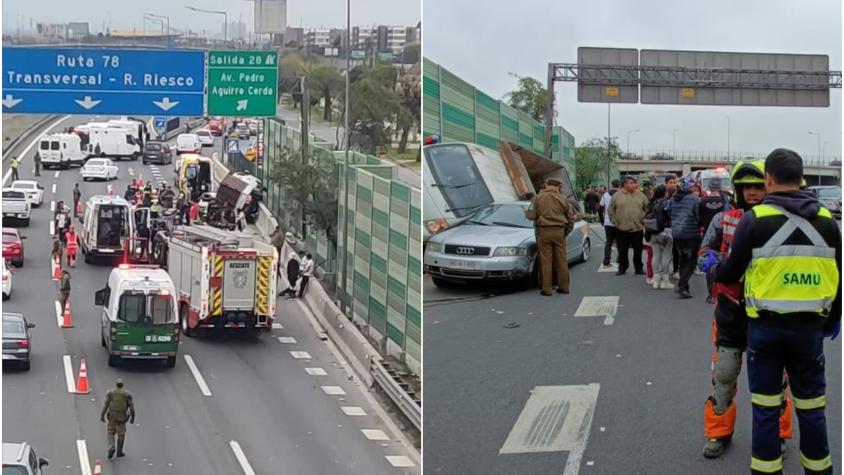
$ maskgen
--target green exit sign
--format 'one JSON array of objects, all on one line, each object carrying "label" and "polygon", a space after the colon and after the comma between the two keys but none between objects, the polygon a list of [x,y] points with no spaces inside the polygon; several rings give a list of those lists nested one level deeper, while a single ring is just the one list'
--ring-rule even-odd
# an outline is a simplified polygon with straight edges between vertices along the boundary
[{"label": "green exit sign", "polygon": [[257,117],[276,116],[278,79],[278,57],[276,51],[212,51],[208,53],[207,114],[214,116],[242,116]]}]

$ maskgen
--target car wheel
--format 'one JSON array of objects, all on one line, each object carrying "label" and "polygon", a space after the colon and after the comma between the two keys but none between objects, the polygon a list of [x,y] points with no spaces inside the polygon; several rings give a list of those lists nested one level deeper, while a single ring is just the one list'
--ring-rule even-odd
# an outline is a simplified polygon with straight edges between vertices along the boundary
[{"label": "car wheel", "polygon": [[449,287],[450,285],[451,284],[447,281],[443,279],[436,277],[432,277],[432,281],[436,287]]},{"label": "car wheel", "polygon": [[193,330],[189,327],[188,322],[188,312],[189,310],[187,304],[182,304],[180,311],[181,320],[180,323],[182,334],[186,336],[193,336]]},{"label": "car wheel", "polygon": [[24,259],[20,259],[22,260],[16,262],[14,265],[19,268],[22,268],[24,265]]},{"label": "car wheel", "polygon": [[590,256],[591,250],[590,240],[586,239],[583,244],[582,247],[580,258],[580,262],[587,262]]},{"label": "car wheel", "polygon": [[113,367],[117,366],[119,364],[120,356],[118,355],[112,355],[110,354],[108,358],[108,366]]},{"label": "car wheel", "polygon": [[31,363],[28,359],[27,361],[21,363],[21,369],[24,371],[29,371],[31,367]]},{"label": "car wheel", "polygon": [[9,294],[3,293],[2,296],[2,300],[4,301],[9,300],[11,291],[11,289]]},{"label": "car wheel", "polygon": [[25,227],[28,227],[30,223],[30,218],[25,218],[27,219],[23,220],[23,224],[21,224]]},{"label": "car wheel", "polygon": [[143,165],[148,165],[149,162],[145,159],[143,159],[142,162]]},{"label": "car wheel", "polygon": [[176,363],[176,357],[174,356],[170,357],[167,357],[166,361],[166,365],[168,368],[172,368],[175,367]]}]

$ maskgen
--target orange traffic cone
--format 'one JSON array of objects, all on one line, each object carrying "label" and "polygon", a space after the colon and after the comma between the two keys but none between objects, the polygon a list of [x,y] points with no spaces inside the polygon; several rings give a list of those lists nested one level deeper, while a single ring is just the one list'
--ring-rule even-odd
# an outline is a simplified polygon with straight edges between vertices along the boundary
[{"label": "orange traffic cone", "polygon": [[76,394],[90,394],[90,389],[88,383],[87,368],[85,359],[83,358],[81,361],[79,374],[76,387]]},{"label": "orange traffic cone", "polygon": [[102,475],[102,464],[100,459],[96,459],[94,468],[93,475]]},{"label": "orange traffic cone", "polygon": [[84,212],[84,204],[81,202],[83,201],[78,201],[76,207],[76,213],[79,214],[83,214]]},{"label": "orange traffic cone", "polygon": [[53,259],[53,273],[52,280],[56,281],[60,280],[61,276],[61,266],[60,262],[57,262],[56,259]]},{"label": "orange traffic cone", "polygon": [[71,311],[70,310],[69,302],[67,302],[65,306],[64,312],[63,315],[62,328],[71,328],[73,327]]}]

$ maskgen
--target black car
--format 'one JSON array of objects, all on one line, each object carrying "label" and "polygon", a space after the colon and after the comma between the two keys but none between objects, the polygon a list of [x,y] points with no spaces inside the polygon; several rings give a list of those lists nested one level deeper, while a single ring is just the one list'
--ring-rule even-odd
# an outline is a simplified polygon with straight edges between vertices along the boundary
[{"label": "black car", "polygon": [[162,164],[172,164],[172,151],[169,144],[165,142],[151,141],[144,144],[143,156],[142,161],[145,165],[149,163]]},{"label": "black car", "polygon": [[28,323],[23,315],[15,313],[8,313],[4,312],[2,315],[2,340],[3,344],[2,348],[3,362],[14,362],[20,364],[23,370],[28,371],[30,368],[30,357],[31,341],[29,329],[36,327],[34,323]]}]

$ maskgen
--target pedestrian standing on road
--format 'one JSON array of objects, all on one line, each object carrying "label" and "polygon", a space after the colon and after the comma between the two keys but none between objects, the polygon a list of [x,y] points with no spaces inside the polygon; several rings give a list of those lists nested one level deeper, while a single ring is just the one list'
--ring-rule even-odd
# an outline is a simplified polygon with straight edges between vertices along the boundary
[{"label": "pedestrian standing on road", "polygon": [[620,180],[611,180],[612,189],[605,192],[602,196],[599,207],[599,212],[605,233],[604,253],[602,267],[607,269],[611,264],[611,256],[613,244],[617,244],[616,237],[616,229],[607,211],[610,205],[613,195],[617,192],[620,187]]},{"label": "pedestrian standing on road", "polygon": [[693,177],[686,177],[681,188],[676,192],[669,203],[669,212],[673,237],[677,245],[679,256],[679,278],[676,290],[684,300],[692,297],[689,291],[689,281],[695,270],[697,259],[697,252],[700,246],[701,239],[700,226],[700,209],[698,197],[694,195],[692,190],[696,185]]},{"label": "pedestrian standing on road", "polygon": [[595,186],[589,186],[584,198],[584,205],[586,214],[592,215],[596,214],[598,210],[598,206],[601,198],[596,191]]},{"label": "pedestrian standing on road", "polygon": [[529,208],[525,210],[525,217],[535,222],[540,263],[539,270],[541,281],[541,295],[548,296],[552,295],[552,283],[555,269],[557,280],[557,292],[566,294],[570,293],[569,273],[566,255],[566,236],[574,226],[574,221],[570,204],[559,192],[563,182],[556,178],[547,178],[544,189],[533,199]]},{"label": "pedestrian standing on road", "polygon": [[69,267],[75,267],[76,258],[78,247],[78,237],[72,225],[68,227],[68,230],[65,235],[66,248],[67,258],[67,262]]},{"label": "pedestrian standing on road", "polygon": [[294,252],[289,252],[288,261],[286,267],[286,275],[288,283],[288,287],[278,295],[281,296],[286,295],[290,298],[295,298],[296,296],[295,286],[300,274],[300,264],[298,255]]},{"label": "pedestrian standing on road", "polygon": [[807,474],[832,474],[833,470],[827,437],[825,410],[825,374],[824,337],[836,338],[840,331],[841,309],[841,233],[829,210],[820,205],[816,197],[799,189],[803,173],[802,159],[797,153],[786,149],[776,149],[765,159],[766,196],[762,203],[744,214],[735,231],[730,255],[723,264],[712,267],[715,282],[730,285],[744,279],[745,305],[747,316],[748,379],[753,412],[751,472],[755,474],[782,473],[782,451],[778,423],[783,396],[782,375],[786,370],[800,427],[800,460]]},{"label": "pedestrian standing on road", "polygon": [[81,200],[81,191],[77,182],[74,187],[72,197],[73,195],[73,216],[76,217],[78,216],[79,204]]},{"label": "pedestrian standing on road", "polygon": [[57,237],[54,237],[51,252],[51,261],[52,265],[51,272],[52,270],[51,278],[55,278],[56,269],[60,268],[62,260],[63,250],[61,242]]},{"label": "pedestrian standing on road", "polygon": [[12,172],[11,176],[11,180],[14,181],[19,180],[19,176],[18,171],[19,161],[17,157],[13,156],[10,163],[11,172]]},{"label": "pedestrian standing on road", "polygon": [[670,224],[666,211],[667,189],[666,185],[660,185],[655,188],[653,197],[646,212],[645,223],[645,237],[648,241],[652,250],[653,274],[652,285],[654,289],[673,289],[670,279],[673,241]]},{"label": "pedestrian standing on road", "polygon": [[633,252],[633,264],[636,275],[645,275],[642,261],[644,217],[648,204],[647,198],[637,187],[637,181],[635,177],[628,175],[624,177],[624,188],[613,195],[608,211],[610,218],[615,225],[618,248],[618,269],[616,276],[624,275],[629,265],[628,260],[628,251],[632,246]]},{"label": "pedestrian standing on road", "polygon": [[34,176],[39,177],[41,176],[40,169],[41,171],[42,158],[41,160],[40,152],[37,151],[34,157]]},{"label": "pedestrian standing on road", "polygon": [[302,264],[301,276],[301,280],[299,292],[298,297],[302,298],[306,290],[308,282],[313,275],[314,271],[315,263],[311,254],[307,254]]},{"label": "pedestrian standing on road", "polygon": [[61,309],[65,309],[67,305],[70,296],[71,288],[71,278],[70,274],[67,269],[63,269],[59,286],[59,300]]},{"label": "pedestrian standing on road", "polygon": [[[675,280],[679,280],[679,256],[676,239],[672,243],[672,275]],[[667,200],[671,200],[674,194],[677,190],[677,176],[673,174],[667,174],[665,183],[667,192],[666,197]]]},{"label": "pedestrian standing on road", "polygon": [[118,458],[125,456],[124,448],[127,420],[130,424],[134,424],[135,418],[135,409],[132,395],[124,389],[123,380],[119,379],[116,382],[116,387],[108,391],[106,395],[100,418],[101,422],[107,422],[108,458],[113,458],[115,454],[115,434],[117,439],[117,445],[116,449]]}]

